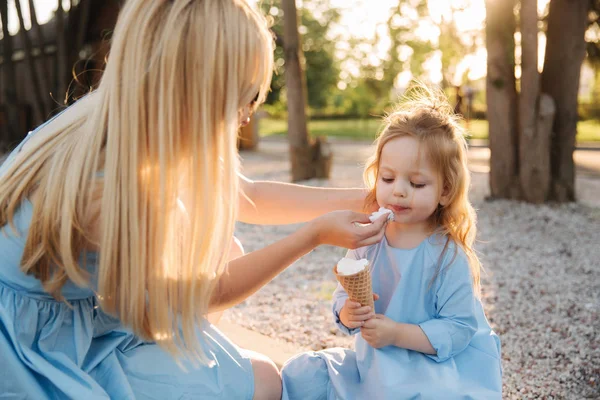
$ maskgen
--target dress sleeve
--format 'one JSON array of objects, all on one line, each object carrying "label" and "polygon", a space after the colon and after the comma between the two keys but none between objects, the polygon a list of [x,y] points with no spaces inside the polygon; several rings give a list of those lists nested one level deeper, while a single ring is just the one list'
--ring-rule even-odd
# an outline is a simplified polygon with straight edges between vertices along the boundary
[{"label": "dress sleeve", "polygon": [[[360,330],[359,328],[351,329],[345,326],[341,321],[339,315],[342,308],[343,307],[348,296],[342,286],[338,283],[336,288],[333,294],[333,304],[332,308],[334,319],[334,321],[339,329],[343,332],[348,335],[353,335],[359,332]],[[346,258],[354,259],[356,260],[360,259],[357,250],[349,250],[346,255]]]},{"label": "dress sleeve", "polygon": [[477,323],[475,311],[475,300],[470,269],[466,256],[460,249],[455,256],[451,254],[446,257],[451,259],[451,263],[444,262],[437,286],[435,307],[436,311],[435,318],[424,322],[419,325],[436,351],[436,355],[426,355],[438,362],[443,362],[464,350],[469,344],[477,329]]}]

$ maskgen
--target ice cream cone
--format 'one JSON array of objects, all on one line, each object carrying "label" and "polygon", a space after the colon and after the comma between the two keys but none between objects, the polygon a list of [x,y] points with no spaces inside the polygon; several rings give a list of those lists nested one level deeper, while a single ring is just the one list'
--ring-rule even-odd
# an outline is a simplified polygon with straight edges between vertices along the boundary
[{"label": "ice cream cone", "polygon": [[334,271],[336,278],[340,283],[348,295],[351,300],[359,303],[363,306],[370,306],[373,311],[374,309],[374,304],[372,288],[372,282],[368,264],[362,271],[361,271],[352,275],[342,275],[338,274],[336,264]]}]

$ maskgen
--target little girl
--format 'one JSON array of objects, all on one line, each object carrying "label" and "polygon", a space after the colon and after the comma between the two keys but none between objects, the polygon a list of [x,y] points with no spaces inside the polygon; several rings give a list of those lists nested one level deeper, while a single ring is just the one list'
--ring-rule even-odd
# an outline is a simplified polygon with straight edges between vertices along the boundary
[{"label": "little girl", "polygon": [[340,348],[302,354],[288,361],[283,369],[284,399],[489,399],[500,399],[502,390],[499,340],[486,319],[480,299],[480,263],[473,249],[476,232],[476,216],[468,198],[470,180],[465,139],[450,106],[440,94],[423,88],[420,95],[406,101],[386,118],[386,126],[377,141],[377,147],[365,170],[365,180],[371,191],[367,201],[392,210],[395,219],[387,225],[384,239],[380,243],[349,251],[346,258],[368,259],[372,274],[375,309],[352,302],[339,284],[334,294],[333,312],[336,323],[343,332],[356,336],[355,351]]}]

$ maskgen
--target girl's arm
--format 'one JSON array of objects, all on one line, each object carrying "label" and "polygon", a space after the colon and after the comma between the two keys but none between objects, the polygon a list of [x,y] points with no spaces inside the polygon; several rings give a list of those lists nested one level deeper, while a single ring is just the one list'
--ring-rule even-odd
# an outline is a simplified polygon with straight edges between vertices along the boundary
[{"label": "girl's arm", "polygon": [[472,278],[467,258],[463,251],[459,249],[454,257],[450,253],[445,259],[452,258],[452,263],[443,265],[439,278],[441,283],[436,292],[436,313],[435,318],[419,323],[419,327],[426,336],[435,351],[435,355],[428,356],[437,362],[442,362],[454,356],[462,351],[468,346],[478,327],[475,308],[477,300],[473,289]]},{"label": "girl's arm", "polygon": [[417,325],[397,322],[383,315],[378,314],[373,318],[367,321],[361,329],[362,337],[375,348],[391,345],[421,352],[437,362],[442,362],[454,356],[464,350],[469,344],[477,329],[477,322],[475,310],[475,300],[469,266],[465,254],[460,252],[455,257],[447,256],[455,260],[449,265],[443,265],[439,278],[441,282],[435,293],[435,300],[436,312],[434,317]]},{"label": "girl's arm", "polygon": [[381,314],[377,314],[372,318],[366,321],[360,329],[363,339],[374,348],[380,348],[391,345],[431,355],[435,355],[436,351],[430,342],[427,336],[419,325],[404,323],[399,323]]},{"label": "girl's arm", "polygon": [[384,216],[372,224],[364,226],[356,226],[354,222],[369,223],[368,214],[362,214],[349,211],[335,211],[322,216],[310,222],[294,233],[279,241],[262,249],[253,252],[229,262],[226,271],[220,279],[211,299],[209,313],[233,306],[244,300],[267,283],[296,260],[319,245],[326,244],[349,248],[356,248],[372,244],[381,240],[385,231],[386,217]]},{"label": "girl's arm", "polygon": [[396,323],[394,343],[395,346],[431,355],[435,355],[436,351],[431,344],[422,329],[418,325],[402,323]]},{"label": "girl's arm", "polygon": [[240,174],[240,191],[238,220],[244,223],[278,225],[305,222],[331,211],[340,210],[352,210],[358,212],[362,212],[364,208],[364,201],[368,190],[359,188],[322,188],[305,186],[280,182],[260,181],[253,181]]}]

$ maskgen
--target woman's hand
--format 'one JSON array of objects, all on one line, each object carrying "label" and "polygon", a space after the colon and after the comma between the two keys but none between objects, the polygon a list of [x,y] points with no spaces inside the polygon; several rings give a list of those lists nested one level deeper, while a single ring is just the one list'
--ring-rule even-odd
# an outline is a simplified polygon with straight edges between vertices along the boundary
[{"label": "woman's hand", "polygon": [[385,227],[388,220],[386,214],[371,224],[369,218],[368,214],[359,213],[351,211],[334,211],[321,216],[311,221],[311,227],[314,231],[315,238],[318,245],[326,244],[351,249],[367,246],[381,241],[385,232]]}]

